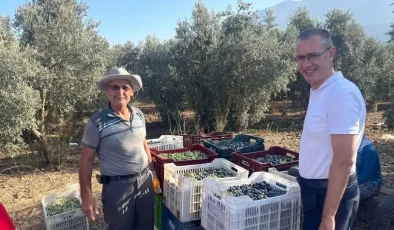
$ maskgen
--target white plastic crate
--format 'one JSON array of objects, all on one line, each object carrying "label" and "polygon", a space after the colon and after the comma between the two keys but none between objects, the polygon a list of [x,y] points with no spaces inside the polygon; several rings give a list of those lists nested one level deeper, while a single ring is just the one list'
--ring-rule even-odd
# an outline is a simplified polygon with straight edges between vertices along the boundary
[{"label": "white plastic crate", "polygon": [[[234,181],[218,181],[211,178],[204,180],[203,206],[201,222],[202,227],[206,230],[296,230],[300,229],[301,199],[299,185],[276,175],[266,172],[254,172],[249,179],[238,180]],[[286,190],[286,194],[261,200],[254,200],[247,196],[234,197],[227,194],[225,190],[231,186],[262,182],[264,181],[278,189]]]},{"label": "white plastic crate", "polygon": [[55,194],[48,196],[42,198],[42,203],[46,228],[48,230],[88,230],[89,228],[88,219],[84,216],[79,208],[74,210],[52,216],[47,216],[46,206],[54,202],[58,198],[78,198],[81,204],[81,199],[78,191],[74,190],[75,191],[69,191]]},{"label": "white plastic crate", "polygon": [[149,148],[154,148],[158,150],[168,150],[182,148],[184,147],[183,142],[183,136],[169,135],[161,135],[160,138],[155,139],[151,139],[147,140],[147,141]]},{"label": "white plastic crate", "polygon": [[203,190],[203,180],[199,181],[191,177],[187,178],[181,175],[180,173],[189,172],[198,172],[204,169],[217,169],[224,168],[228,172],[234,173],[232,177],[221,178],[217,180],[223,181],[241,179],[247,179],[249,171],[225,159],[219,158],[209,163],[183,166],[177,166],[173,163],[164,164],[163,201],[167,208],[182,222],[186,222],[201,219],[202,194]]},{"label": "white plastic crate", "polygon": [[268,172],[279,176],[285,179],[289,180],[293,182],[298,183],[296,177],[292,176],[288,174],[288,171],[279,171],[275,168],[273,167],[268,169]]}]

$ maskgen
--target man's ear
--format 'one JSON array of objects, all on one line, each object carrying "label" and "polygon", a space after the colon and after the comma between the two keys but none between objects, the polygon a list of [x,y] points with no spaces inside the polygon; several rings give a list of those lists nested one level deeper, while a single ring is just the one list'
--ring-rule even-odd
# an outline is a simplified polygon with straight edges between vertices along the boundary
[{"label": "man's ear", "polygon": [[329,56],[330,60],[333,60],[335,58],[336,52],[336,47],[333,46],[329,51]]}]

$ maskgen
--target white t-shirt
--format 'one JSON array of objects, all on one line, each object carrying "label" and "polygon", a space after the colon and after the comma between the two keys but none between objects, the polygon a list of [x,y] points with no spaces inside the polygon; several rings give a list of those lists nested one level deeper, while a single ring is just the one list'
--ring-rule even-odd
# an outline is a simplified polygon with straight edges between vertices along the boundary
[{"label": "white t-shirt", "polygon": [[[331,134],[358,134],[357,147],[361,143],[362,135],[363,137],[366,115],[366,106],[362,95],[358,87],[350,81],[344,78],[340,71],[331,76],[316,90],[311,90],[308,108],[305,119],[301,140],[299,167],[300,176],[307,179],[328,179],[329,175],[329,170],[333,156],[333,152],[331,142]],[[356,168],[355,163],[351,169],[351,174],[355,172]]]}]

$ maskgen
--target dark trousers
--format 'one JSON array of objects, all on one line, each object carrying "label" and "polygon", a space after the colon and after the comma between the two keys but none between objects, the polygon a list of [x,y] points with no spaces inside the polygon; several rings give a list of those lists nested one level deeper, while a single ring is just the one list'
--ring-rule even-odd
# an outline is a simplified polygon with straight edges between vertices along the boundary
[{"label": "dark trousers", "polygon": [[108,230],[137,230],[154,229],[154,193],[152,187],[152,175],[150,171],[144,175],[130,180],[115,181],[108,184],[103,184],[102,198],[104,218],[105,221],[108,226]]},{"label": "dark trousers", "polygon": [[[303,206],[303,212],[304,216],[303,227],[304,230],[318,230],[322,219],[322,214],[325,200],[327,192],[327,186],[323,186],[328,184],[328,180],[309,180],[301,178],[297,178],[301,189],[301,198]],[[349,230],[355,220],[359,204],[360,195],[357,179],[348,182],[347,187],[340,202],[340,204],[335,217],[335,230]]]}]

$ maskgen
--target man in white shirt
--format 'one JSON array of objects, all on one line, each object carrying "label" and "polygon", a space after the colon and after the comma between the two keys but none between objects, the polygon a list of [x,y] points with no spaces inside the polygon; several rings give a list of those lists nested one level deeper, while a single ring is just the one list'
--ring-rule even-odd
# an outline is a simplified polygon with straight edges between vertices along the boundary
[{"label": "man in white shirt", "polygon": [[304,215],[303,229],[318,230],[349,229],[355,219],[359,203],[359,190],[355,171],[356,153],[364,132],[366,113],[365,103],[361,93],[357,86],[345,78],[340,71],[335,71],[333,65],[336,49],[333,45],[330,33],[326,29],[315,28],[303,31],[298,36],[296,44],[296,60],[300,72],[311,86],[309,103],[306,115],[301,139],[299,173],[298,181],[301,188],[301,198],[303,203]]}]

